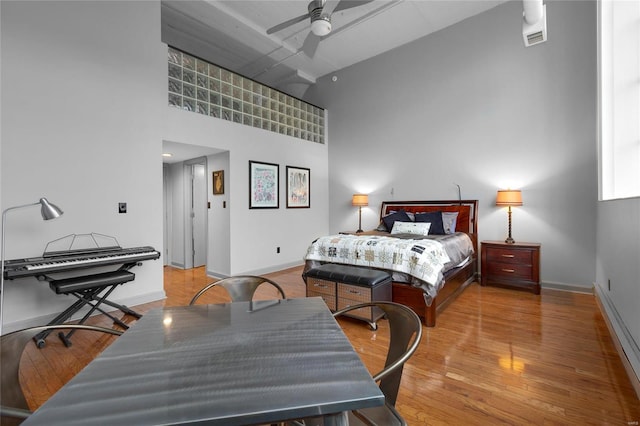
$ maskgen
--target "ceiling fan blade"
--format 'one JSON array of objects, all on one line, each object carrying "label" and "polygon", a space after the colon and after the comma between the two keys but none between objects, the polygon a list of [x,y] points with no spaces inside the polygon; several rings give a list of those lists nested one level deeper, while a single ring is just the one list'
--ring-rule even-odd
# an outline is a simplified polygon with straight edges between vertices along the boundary
[{"label": "ceiling fan blade", "polygon": [[308,58],[313,58],[315,54],[320,42],[322,39],[322,37],[317,36],[311,32],[310,32],[305,39],[303,43],[302,50]]},{"label": "ceiling fan blade", "polygon": [[295,24],[309,18],[309,14],[307,13],[291,19],[290,19],[275,26],[268,29],[266,33],[271,34],[279,31],[285,28]]},{"label": "ceiling fan blade", "polygon": [[339,10],[340,9],[336,9],[340,4],[345,3],[347,3],[343,0],[326,0],[326,1],[322,9],[322,16],[330,16],[335,10]]},{"label": "ceiling fan blade", "polygon": [[336,12],[356,7],[372,2],[374,0],[342,0],[337,4],[335,8],[332,12]]}]

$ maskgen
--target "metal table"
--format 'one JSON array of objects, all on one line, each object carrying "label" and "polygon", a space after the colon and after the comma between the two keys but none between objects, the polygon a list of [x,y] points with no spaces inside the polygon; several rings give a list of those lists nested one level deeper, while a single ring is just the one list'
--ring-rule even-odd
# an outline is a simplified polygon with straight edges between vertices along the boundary
[{"label": "metal table", "polygon": [[162,425],[195,423],[214,425],[242,425],[271,423],[292,419],[324,415],[326,425],[346,424],[345,410],[384,405],[384,397],[321,298],[308,298],[175,307],[151,310],[26,420],[23,425]]}]

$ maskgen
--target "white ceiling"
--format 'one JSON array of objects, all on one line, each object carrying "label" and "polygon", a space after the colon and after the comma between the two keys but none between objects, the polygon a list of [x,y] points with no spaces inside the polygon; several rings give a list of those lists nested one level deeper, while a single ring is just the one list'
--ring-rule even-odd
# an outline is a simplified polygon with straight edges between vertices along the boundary
[{"label": "white ceiling", "polygon": [[[297,97],[302,97],[305,90],[319,78],[422,37],[501,4],[506,0],[375,0],[368,3],[336,12],[331,17],[333,29],[327,36],[323,37],[313,57],[308,57],[303,50],[303,44],[310,32],[310,19],[305,20],[268,36],[267,29],[290,19],[307,13],[308,0],[262,0],[204,1],[164,0],[162,4],[163,41],[216,64]],[[355,0],[341,0],[349,3]]]},{"label": "white ceiling", "polygon": [[[332,15],[332,32],[321,40],[313,57],[306,56],[302,46],[310,33],[310,19],[305,20],[268,36],[266,30],[290,19],[307,13],[308,0],[205,0],[201,1],[181,0],[163,0],[162,5],[162,38],[165,43],[301,99],[305,92],[317,79],[405,44],[492,8],[507,0],[375,0],[359,6],[339,11]],[[163,151],[172,153],[172,157],[162,159],[166,163],[173,163],[216,153],[213,149],[165,141]]]}]

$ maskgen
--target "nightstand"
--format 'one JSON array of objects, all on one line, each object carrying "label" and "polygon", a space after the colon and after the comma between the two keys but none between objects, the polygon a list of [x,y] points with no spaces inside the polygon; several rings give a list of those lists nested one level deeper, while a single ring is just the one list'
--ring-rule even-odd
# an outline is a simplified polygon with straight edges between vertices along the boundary
[{"label": "nightstand", "polygon": [[541,244],[535,243],[518,242],[511,244],[500,241],[482,241],[481,246],[481,286],[491,285],[495,286],[528,290],[540,295],[540,254]]}]

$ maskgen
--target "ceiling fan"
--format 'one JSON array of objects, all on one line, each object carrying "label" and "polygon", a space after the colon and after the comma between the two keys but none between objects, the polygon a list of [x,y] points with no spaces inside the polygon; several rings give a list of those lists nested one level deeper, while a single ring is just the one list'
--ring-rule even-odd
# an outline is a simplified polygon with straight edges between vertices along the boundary
[{"label": "ceiling fan", "polygon": [[306,19],[310,18],[311,33],[306,38],[303,45],[303,50],[307,56],[312,57],[315,52],[322,37],[330,34],[332,29],[331,20],[331,15],[336,12],[360,6],[369,3],[374,0],[312,0],[308,5],[308,13],[290,19],[268,29],[266,34],[272,34]]}]

